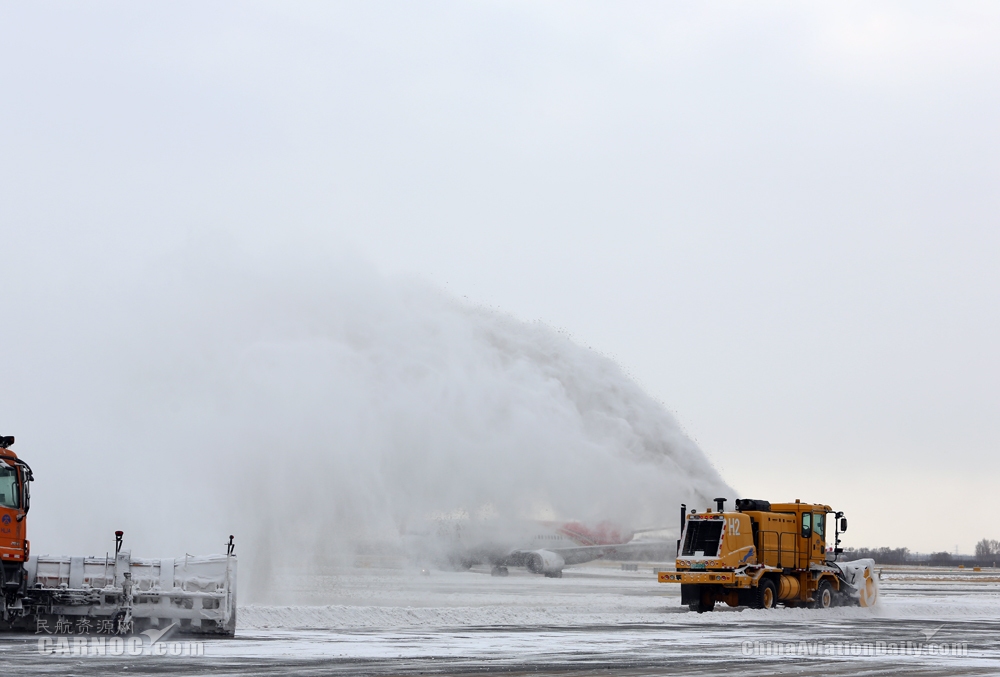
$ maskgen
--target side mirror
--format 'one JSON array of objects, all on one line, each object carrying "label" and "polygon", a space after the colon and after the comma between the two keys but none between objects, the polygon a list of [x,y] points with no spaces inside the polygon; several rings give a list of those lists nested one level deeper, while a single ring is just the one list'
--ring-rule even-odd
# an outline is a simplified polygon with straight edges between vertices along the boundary
[{"label": "side mirror", "polygon": [[842,517],[840,520],[840,531],[842,532],[846,532],[848,527],[847,517]]},{"label": "side mirror", "polygon": [[30,486],[31,476],[22,469],[21,475],[22,479],[22,505],[23,513],[26,515],[30,508]]}]

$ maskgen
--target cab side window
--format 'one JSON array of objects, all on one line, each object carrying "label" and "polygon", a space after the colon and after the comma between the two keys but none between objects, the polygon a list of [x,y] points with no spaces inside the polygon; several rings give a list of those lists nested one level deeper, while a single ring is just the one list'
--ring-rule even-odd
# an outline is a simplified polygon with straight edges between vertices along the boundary
[{"label": "cab side window", "polygon": [[813,532],[818,535],[821,539],[825,538],[825,534],[824,530],[825,524],[825,515],[818,513],[813,515]]},{"label": "cab side window", "polygon": [[802,531],[801,533],[802,537],[810,537],[812,533],[812,527],[811,529],[812,521],[812,513],[802,513]]}]

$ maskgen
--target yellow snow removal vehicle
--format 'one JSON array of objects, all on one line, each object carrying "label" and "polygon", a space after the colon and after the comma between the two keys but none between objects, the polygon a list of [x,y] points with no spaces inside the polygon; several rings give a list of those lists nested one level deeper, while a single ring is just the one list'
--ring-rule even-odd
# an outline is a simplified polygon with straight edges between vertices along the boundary
[{"label": "yellow snow removal vehicle", "polygon": [[[686,506],[681,506],[682,529],[678,547],[675,571],[658,572],[658,582],[681,584],[681,602],[696,612],[712,611],[716,602],[724,602],[729,605],[768,609],[778,605],[823,608],[847,604],[873,605],[877,597],[877,583],[872,574],[875,561],[866,559],[849,562],[836,562],[842,551],[839,535],[847,529],[847,518],[827,505],[804,503],[797,499],[792,503],[772,503],[754,499],[736,499],[734,512],[724,511],[726,499],[716,498],[717,509],[687,513]],[[827,548],[828,529],[833,526],[833,548]]]}]

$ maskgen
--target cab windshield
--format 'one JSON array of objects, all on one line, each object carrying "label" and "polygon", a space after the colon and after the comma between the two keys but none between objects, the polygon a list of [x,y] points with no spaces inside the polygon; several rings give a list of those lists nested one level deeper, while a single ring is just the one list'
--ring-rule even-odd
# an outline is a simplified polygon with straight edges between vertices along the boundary
[{"label": "cab windshield", "polygon": [[0,507],[15,508],[19,508],[19,495],[17,477],[17,469],[6,464],[0,461]]},{"label": "cab windshield", "polygon": [[723,524],[722,520],[689,520],[686,527],[686,533],[682,556],[695,557],[716,557],[719,550]]}]

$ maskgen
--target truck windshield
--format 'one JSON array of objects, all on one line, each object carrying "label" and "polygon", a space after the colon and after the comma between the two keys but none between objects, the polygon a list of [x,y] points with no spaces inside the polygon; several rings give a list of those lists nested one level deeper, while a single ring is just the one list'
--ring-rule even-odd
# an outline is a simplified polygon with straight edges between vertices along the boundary
[{"label": "truck windshield", "polygon": [[685,539],[682,556],[704,556],[715,557],[718,553],[723,524],[722,520],[691,520],[687,523]]},{"label": "truck windshield", "polygon": [[19,497],[16,468],[10,466],[0,460],[0,507],[15,508],[19,508]]}]

